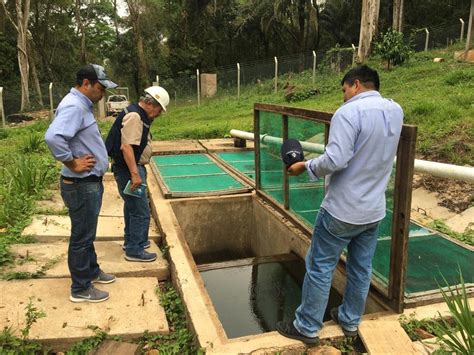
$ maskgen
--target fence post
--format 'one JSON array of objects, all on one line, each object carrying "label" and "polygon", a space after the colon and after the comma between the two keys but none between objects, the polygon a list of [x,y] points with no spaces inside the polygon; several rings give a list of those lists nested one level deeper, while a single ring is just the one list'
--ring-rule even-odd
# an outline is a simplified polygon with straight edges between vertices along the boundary
[{"label": "fence post", "polygon": [[462,18],[459,18],[459,19],[461,23],[460,41],[461,42],[463,41],[464,25],[465,24]]},{"label": "fence post", "polygon": [[315,83],[316,67],[316,53],[313,49],[312,53],[313,55],[313,67],[312,78],[312,82],[313,90],[315,87]]},{"label": "fence post", "polygon": [[353,43],[351,44],[353,51],[352,61],[352,65],[353,67],[355,63],[356,53],[356,48],[354,44]]},{"label": "fence post", "polygon": [[3,101],[3,87],[0,87],[0,108],[2,116],[2,127],[5,127],[6,123],[5,121],[5,117]]},{"label": "fence post", "polygon": [[471,43],[472,27],[473,18],[474,14],[474,1],[471,0],[470,14],[469,17],[467,33],[466,39],[466,43],[465,47],[466,55],[467,57],[467,52],[469,51]]},{"label": "fence post", "polygon": [[50,82],[49,87],[49,92],[50,110],[50,118],[53,119],[54,117],[53,97],[52,91],[53,85],[53,84],[54,83]]},{"label": "fence post", "polygon": [[239,100],[240,97],[240,65],[241,64],[237,63],[237,94]]},{"label": "fence post", "polygon": [[275,93],[277,93],[277,89],[278,75],[278,60],[276,56],[274,57],[275,67],[275,78],[274,89]]},{"label": "fence post", "polygon": [[154,86],[159,86],[159,75],[156,75],[156,79],[154,83],[153,81],[152,84]]},{"label": "fence post", "polygon": [[425,46],[424,51],[427,51],[428,50],[429,36],[429,32],[427,28],[425,28],[426,36],[425,42]]},{"label": "fence post", "polygon": [[199,69],[196,70],[197,76],[197,94],[198,106],[200,106],[200,78]]}]

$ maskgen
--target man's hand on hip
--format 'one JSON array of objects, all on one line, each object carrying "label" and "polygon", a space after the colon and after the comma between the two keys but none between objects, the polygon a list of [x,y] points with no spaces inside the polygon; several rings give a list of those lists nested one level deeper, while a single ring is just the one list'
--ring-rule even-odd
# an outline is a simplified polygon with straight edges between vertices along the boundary
[{"label": "man's hand on hip", "polygon": [[91,171],[91,169],[95,166],[96,162],[96,161],[93,155],[85,155],[80,157],[72,159],[71,161],[63,162],[69,169],[76,173],[87,172]]}]

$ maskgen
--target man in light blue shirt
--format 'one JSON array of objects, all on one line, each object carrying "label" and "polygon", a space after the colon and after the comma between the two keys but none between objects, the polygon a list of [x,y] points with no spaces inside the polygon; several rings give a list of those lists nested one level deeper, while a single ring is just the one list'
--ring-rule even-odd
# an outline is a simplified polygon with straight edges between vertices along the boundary
[{"label": "man in light blue shirt", "polygon": [[329,138],[324,154],[306,162],[297,162],[288,168],[289,175],[299,175],[306,170],[313,181],[325,175],[326,191],[315,225],[311,245],[306,258],[306,273],[303,286],[301,304],[296,311],[294,322],[277,322],[277,329],[282,335],[312,344],[319,342],[318,334],[322,326],[332,280],[332,276],[343,249],[347,247],[348,254],[346,268],[347,282],[342,305],[330,310],[331,318],[340,325],[346,336],[356,336],[363,312],[370,285],[372,266],[372,259],[375,252],[379,223],[385,216],[385,192],[390,176],[403,122],[403,112],[400,106],[393,101],[382,97],[379,93],[379,78],[377,72],[364,65],[350,70],[344,77],[341,83],[345,103],[337,110],[331,120]]},{"label": "man in light blue shirt", "polygon": [[60,181],[61,195],[68,210],[71,222],[71,232],[68,251],[68,264],[72,281],[70,301],[75,302],[101,302],[109,299],[109,294],[94,287],[91,283],[110,283],[115,281],[115,276],[102,271],[97,262],[97,256],[94,248],[99,212],[101,207],[103,191],[102,177],[108,168],[108,157],[104,142],[93,114],[93,104],[99,101],[103,96],[107,88],[114,88],[118,86],[108,79],[103,67],[95,64],[89,64],[81,68],[76,75],[76,85],[63,99],[57,107],[55,118],[46,132],[45,139],[50,150],[55,159],[63,163]]}]

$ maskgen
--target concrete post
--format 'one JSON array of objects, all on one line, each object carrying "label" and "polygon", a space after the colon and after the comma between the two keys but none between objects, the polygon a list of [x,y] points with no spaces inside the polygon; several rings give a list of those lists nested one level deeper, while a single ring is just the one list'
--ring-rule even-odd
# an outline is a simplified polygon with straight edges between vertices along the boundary
[{"label": "concrete post", "polygon": [[200,106],[200,78],[199,69],[196,70],[197,80],[197,96],[198,106]]},{"label": "concrete post", "polygon": [[312,53],[313,55],[313,67],[312,78],[312,82],[313,90],[315,87],[315,83],[316,67],[316,53],[313,49]]},{"label": "concrete post", "polygon": [[237,94],[239,100],[240,97],[240,63],[237,63]]},{"label": "concrete post", "polygon": [[103,119],[106,116],[105,111],[105,97],[101,97],[103,98],[98,102],[99,114],[99,118]]},{"label": "concrete post", "polygon": [[50,118],[53,119],[54,117],[54,113],[53,98],[52,87],[53,89],[53,84],[54,83],[50,82],[49,87],[49,91],[50,109]]},{"label": "concrete post", "polygon": [[353,52],[352,61],[352,66],[354,66],[356,58],[356,48],[354,44],[350,44],[352,45]]},{"label": "concrete post", "polygon": [[469,16],[468,29],[466,39],[466,47],[465,45],[466,57],[467,55],[467,51],[469,51],[470,47],[472,31],[472,25],[474,13],[474,0],[471,0],[470,14]]},{"label": "concrete post", "polygon": [[425,46],[424,51],[427,51],[428,50],[429,36],[429,32],[427,28],[425,28],[426,36],[425,42]]},{"label": "concrete post", "polygon": [[463,41],[464,27],[465,22],[464,22],[462,18],[459,19],[461,23],[460,41],[461,42]]},{"label": "concrete post", "polygon": [[274,90],[276,94],[277,92],[278,75],[278,60],[276,56],[274,57],[275,67],[275,73],[274,86]]},{"label": "concrete post", "polygon": [[2,118],[2,127],[4,127],[6,126],[5,117],[3,101],[3,87],[0,87],[0,107]]}]

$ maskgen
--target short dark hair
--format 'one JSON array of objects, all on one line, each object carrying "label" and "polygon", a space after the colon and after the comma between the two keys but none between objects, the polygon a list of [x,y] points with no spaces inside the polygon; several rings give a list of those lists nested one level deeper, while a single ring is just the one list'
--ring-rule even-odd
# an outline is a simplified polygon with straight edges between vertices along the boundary
[{"label": "short dark hair", "polygon": [[372,87],[379,92],[380,85],[379,76],[376,70],[372,69],[366,65],[362,65],[357,67],[353,68],[346,73],[341,82],[341,85],[345,85],[343,84],[346,83],[352,86],[354,84],[355,80],[359,80],[364,86]]},{"label": "short dark hair", "polygon": [[[82,86],[83,80],[87,78],[76,78],[76,83],[75,81],[76,86]],[[98,80],[94,80],[88,79],[90,84],[93,85],[98,82]]]}]

